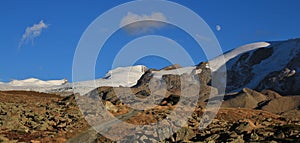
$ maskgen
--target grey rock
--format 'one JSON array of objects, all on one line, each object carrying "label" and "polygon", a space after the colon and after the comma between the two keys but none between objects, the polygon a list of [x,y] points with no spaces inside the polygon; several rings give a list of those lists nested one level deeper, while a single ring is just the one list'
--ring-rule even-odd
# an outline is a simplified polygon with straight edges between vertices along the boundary
[{"label": "grey rock", "polygon": [[217,140],[220,136],[219,134],[214,134],[205,139],[205,141],[213,141]]}]

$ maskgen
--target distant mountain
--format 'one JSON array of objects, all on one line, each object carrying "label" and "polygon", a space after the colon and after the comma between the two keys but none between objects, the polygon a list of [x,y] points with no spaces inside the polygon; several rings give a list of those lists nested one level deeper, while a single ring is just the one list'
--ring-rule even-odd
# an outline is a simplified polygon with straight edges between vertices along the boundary
[{"label": "distant mountain", "polygon": [[45,81],[34,78],[28,78],[30,79],[20,80],[12,80],[11,82],[7,83],[8,85],[15,86],[38,86],[42,87],[47,86],[54,86],[63,85],[68,83],[68,80],[67,79],[57,80],[51,80]]},{"label": "distant mountain", "polygon": [[104,78],[97,79],[95,80],[78,82],[74,83],[68,83],[66,79],[45,81],[34,78],[31,78],[23,80],[14,80],[8,83],[0,83],[0,90],[4,91],[15,90],[35,91],[42,92],[50,93],[61,92],[73,92],[73,88],[75,85],[76,89],[75,91],[80,93],[82,94],[86,93],[91,90],[92,90],[96,87],[102,86],[106,86],[119,87],[119,86],[126,87],[130,87],[136,84],[137,80],[142,76],[147,69],[146,67],[141,65],[125,67],[120,67],[109,71]]}]

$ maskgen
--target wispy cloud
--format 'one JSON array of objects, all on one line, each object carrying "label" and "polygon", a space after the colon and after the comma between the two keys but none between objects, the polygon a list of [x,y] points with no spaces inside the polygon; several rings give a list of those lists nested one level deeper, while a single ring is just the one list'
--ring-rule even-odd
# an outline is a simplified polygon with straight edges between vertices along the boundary
[{"label": "wispy cloud", "polygon": [[48,28],[49,25],[44,23],[42,19],[38,24],[34,24],[33,26],[29,27],[26,28],[25,32],[22,37],[20,41],[19,42],[18,48],[21,48],[22,47],[24,43],[31,42],[33,42],[35,38],[40,36],[42,32],[42,30]]},{"label": "wispy cloud", "polygon": [[[156,29],[162,28],[165,24],[159,21],[167,21],[167,19],[164,14],[159,12],[155,12],[150,15],[139,15],[131,12],[127,12],[129,13],[124,17],[122,19],[120,23],[120,27],[123,27],[123,29],[129,34],[139,34],[152,32]],[[124,27],[122,26],[126,26]]]}]

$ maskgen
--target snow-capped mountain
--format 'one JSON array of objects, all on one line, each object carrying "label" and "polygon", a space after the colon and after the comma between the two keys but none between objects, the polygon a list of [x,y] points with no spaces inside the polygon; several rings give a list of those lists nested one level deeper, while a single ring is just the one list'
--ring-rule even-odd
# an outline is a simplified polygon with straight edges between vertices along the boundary
[{"label": "snow-capped mountain", "polygon": [[[257,43],[244,46],[231,51],[225,54],[227,74],[227,91],[238,91],[245,87],[259,90],[270,89],[274,90],[282,94],[295,94],[300,92],[300,86],[299,82],[300,76],[299,72],[300,68],[300,39],[291,39],[291,40],[276,42],[271,42]],[[213,63],[212,67],[218,64],[213,59]],[[214,71],[218,72],[218,68]]]},{"label": "snow-capped mountain", "polygon": [[[60,80],[44,81],[32,78],[24,80],[14,80],[8,83],[0,83],[0,90],[30,90],[44,92],[70,92],[74,91],[79,93],[84,94],[92,90],[96,87],[104,86],[121,87],[131,87],[137,84],[138,80],[146,82],[151,78],[156,78],[161,79],[163,75],[180,75],[186,73],[198,74],[204,84],[209,84],[211,73],[224,73],[226,68],[227,79],[226,83],[227,83],[226,91],[228,92],[239,91],[245,87],[259,90],[270,89],[278,92],[284,95],[291,94],[300,94],[300,61],[300,39],[290,39],[292,40],[273,42],[261,42],[249,44],[242,46],[227,52],[223,56],[217,57],[207,62],[200,63],[198,66],[184,67],[177,66],[172,69],[154,70],[146,72],[146,67],[141,65],[128,67],[121,67],[111,70],[102,78],[90,81],[86,81],[74,83],[67,83],[66,79]],[[220,82],[225,82],[224,78],[219,78]],[[148,76],[143,76],[145,72]]]},{"label": "snow-capped mountain", "polygon": [[43,81],[38,79],[32,78],[27,79],[23,80],[14,80],[8,83],[0,83],[0,90],[6,91],[7,90],[19,90],[34,91],[51,93],[58,92],[73,92],[73,88],[77,93],[84,94],[92,90],[96,87],[103,86],[108,86],[117,87],[121,86],[126,87],[130,87],[136,84],[137,80],[142,76],[147,69],[146,67],[141,65],[136,66],[124,67],[120,67],[109,71],[104,78],[97,79],[95,80],[78,82],[74,83],[68,83],[66,79],[59,80],[55,80]]}]

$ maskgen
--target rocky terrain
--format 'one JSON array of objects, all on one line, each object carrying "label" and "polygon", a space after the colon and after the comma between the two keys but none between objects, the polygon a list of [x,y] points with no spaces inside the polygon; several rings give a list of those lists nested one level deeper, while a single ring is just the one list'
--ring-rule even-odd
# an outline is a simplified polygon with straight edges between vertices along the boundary
[{"label": "rocky terrain", "polygon": [[72,136],[88,127],[88,126],[83,117],[72,97],[63,98],[57,95],[47,94],[34,92],[12,91],[8,91],[6,92],[0,92],[0,122],[1,126],[0,133],[0,142],[65,142],[67,137],[68,138]]},{"label": "rocky terrain", "polygon": [[[1,92],[0,101],[0,122],[1,126],[0,139],[1,142],[31,142],[35,143],[40,142],[114,142],[94,131],[84,119],[83,114],[90,114],[88,113],[81,113],[76,105],[75,96],[63,97],[55,95],[33,92],[10,91],[6,92]],[[229,108],[229,102],[225,102],[216,117],[207,128],[200,130],[198,128],[204,110],[199,104],[186,124],[181,127],[177,132],[167,139],[160,140],[164,134],[157,131],[149,131],[147,134],[139,133],[129,136],[120,142],[131,142],[138,139],[138,142],[239,142],[300,142],[300,121],[292,116],[283,116],[279,114],[272,113],[282,109],[276,109],[270,108],[267,106],[273,106],[279,101],[275,100],[275,103],[268,104],[263,110],[249,108],[257,108],[253,106],[246,106],[238,108],[232,107]],[[165,119],[176,106],[171,98],[166,98],[161,105],[149,110],[140,111],[124,121],[133,124],[148,124]],[[112,98],[108,98],[102,101],[107,103],[105,105],[110,112],[121,119],[120,115],[129,113],[131,109],[113,100],[108,100]],[[239,94],[251,94],[248,96],[258,96],[254,94],[263,94],[254,91],[248,92],[251,89],[245,89],[246,93]],[[98,88],[99,91],[106,92],[111,89]],[[170,123],[170,126],[177,126],[175,124]],[[269,93],[263,95],[271,95]]]}]

